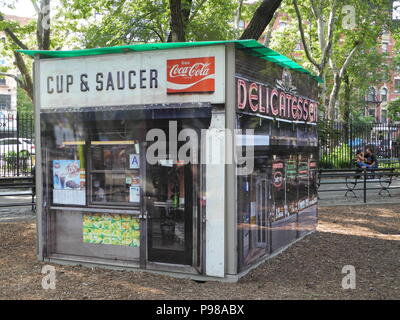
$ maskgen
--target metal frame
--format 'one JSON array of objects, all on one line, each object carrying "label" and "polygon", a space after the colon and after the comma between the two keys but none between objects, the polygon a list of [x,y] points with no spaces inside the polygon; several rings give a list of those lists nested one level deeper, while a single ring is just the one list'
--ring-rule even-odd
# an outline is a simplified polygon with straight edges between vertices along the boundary
[{"label": "metal frame", "polygon": [[43,261],[44,257],[44,250],[47,245],[45,221],[47,220],[47,216],[43,212],[43,187],[41,143],[40,109],[40,61],[39,56],[36,56],[34,60],[33,69],[33,76],[35,85],[34,88],[34,101],[35,121],[36,161],[36,170],[35,174],[36,180],[36,197],[37,205],[36,209],[37,221],[37,246],[36,244],[37,251],[37,255],[39,260]]},{"label": "metal frame", "polygon": [[[237,232],[237,182],[236,167],[235,163],[225,165],[226,172],[225,177],[225,249],[225,274],[237,274],[238,270]],[[236,73],[235,64],[236,49],[234,44],[227,44],[225,54],[225,70],[226,74],[225,79],[225,127],[232,133],[230,142],[226,141],[225,149],[226,157],[234,159],[236,150],[235,143],[236,115],[235,101],[236,97],[235,74]]]}]

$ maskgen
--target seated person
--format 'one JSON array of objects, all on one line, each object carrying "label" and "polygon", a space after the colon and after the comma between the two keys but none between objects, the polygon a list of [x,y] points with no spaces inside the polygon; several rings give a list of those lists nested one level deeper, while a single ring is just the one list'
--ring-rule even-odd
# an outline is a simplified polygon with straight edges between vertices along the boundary
[{"label": "seated person", "polygon": [[366,150],[365,156],[366,162],[369,166],[369,168],[374,169],[378,168],[378,162],[376,157],[373,152],[373,151],[369,146]]},{"label": "seated person", "polygon": [[364,167],[369,168],[369,164],[368,164],[365,162],[366,160],[364,156],[364,152],[360,151],[362,150],[357,150],[356,155],[356,163],[357,167],[362,168]]}]

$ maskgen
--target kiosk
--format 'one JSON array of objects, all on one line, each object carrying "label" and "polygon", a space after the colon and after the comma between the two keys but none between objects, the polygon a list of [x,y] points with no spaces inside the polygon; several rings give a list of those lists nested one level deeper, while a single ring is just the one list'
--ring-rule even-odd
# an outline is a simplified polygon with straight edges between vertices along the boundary
[{"label": "kiosk", "polygon": [[147,44],[71,51],[20,51],[34,57],[37,164],[37,253],[40,260],[46,262],[105,266],[114,268],[137,269],[205,280],[236,281],[253,267],[315,230],[317,219],[316,168],[318,154],[316,129],[319,79],[294,62],[253,40]]}]

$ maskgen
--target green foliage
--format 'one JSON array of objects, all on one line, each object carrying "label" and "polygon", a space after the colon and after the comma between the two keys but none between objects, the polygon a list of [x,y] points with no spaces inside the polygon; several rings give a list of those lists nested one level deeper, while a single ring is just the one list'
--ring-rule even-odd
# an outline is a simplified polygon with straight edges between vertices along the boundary
[{"label": "green foliage", "polygon": [[[333,40],[329,63],[327,64],[325,72],[326,82],[326,93],[331,92],[333,85],[333,76],[342,66],[355,44],[360,44],[346,69],[349,81],[350,102],[343,94],[344,88],[343,83],[339,95],[339,110],[342,118],[346,118],[347,112],[351,114],[363,109],[365,104],[365,93],[369,86],[373,86],[386,82],[389,76],[389,71],[393,69],[393,65],[387,55],[379,50],[382,34],[387,31],[400,38],[397,26],[392,23],[387,0],[337,0],[338,5],[333,28]],[[332,11],[333,0],[312,1],[308,0],[298,0],[306,41],[312,56],[319,63],[321,59],[321,41],[318,31],[318,17],[324,24],[323,33],[327,40],[329,17]],[[272,35],[271,48],[288,56],[303,66],[318,73],[317,68],[307,59],[304,50],[294,51],[295,46],[301,42],[297,18],[292,1],[283,2],[279,12],[286,17],[288,24],[284,29],[277,29]],[[348,30],[343,23],[347,19],[348,12],[342,10],[345,5],[349,5],[355,8],[356,27]],[[322,104],[320,108],[322,110],[324,106]]]},{"label": "green foliage", "polygon": [[354,155],[351,154],[351,150],[349,146],[346,144],[342,144],[339,146],[334,147],[332,151],[322,156],[319,162],[319,167],[321,168],[325,168],[329,169],[334,168],[347,168],[354,158]]},{"label": "green foliage", "polygon": [[19,157],[16,151],[11,151],[7,152],[4,156],[4,160],[5,164],[7,170],[16,170],[17,168],[18,160],[19,162],[19,166],[21,170],[21,171],[25,172],[28,170],[29,166],[30,155],[28,151],[24,150],[23,150],[19,152]]},{"label": "green foliage", "polygon": [[[168,0],[123,0],[119,1],[101,0],[60,0],[65,10],[59,16],[63,18],[64,24],[63,28],[75,33],[75,44],[85,48],[131,44],[137,42],[167,42],[170,28],[170,13]],[[236,39],[238,34],[233,25],[234,17],[239,2],[235,0],[193,0],[191,4],[190,16],[186,26],[186,41],[199,41],[229,39]],[[181,5],[186,5],[184,0]]]},{"label": "green foliage", "polygon": [[398,100],[391,101],[388,106],[388,117],[394,121],[400,121],[400,99],[396,99]]},{"label": "green foliage", "polygon": [[34,111],[34,107],[32,102],[30,98],[28,96],[25,91],[18,87],[17,92],[17,110],[19,114],[23,116],[27,116],[32,115]]}]

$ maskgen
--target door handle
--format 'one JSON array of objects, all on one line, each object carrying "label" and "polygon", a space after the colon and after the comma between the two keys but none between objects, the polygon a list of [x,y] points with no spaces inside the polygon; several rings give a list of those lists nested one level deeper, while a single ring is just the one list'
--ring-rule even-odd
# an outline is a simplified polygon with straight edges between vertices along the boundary
[{"label": "door handle", "polygon": [[139,218],[144,219],[150,218],[150,217],[147,212],[146,210],[144,213],[139,215]]}]

